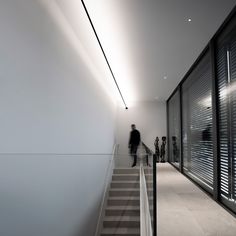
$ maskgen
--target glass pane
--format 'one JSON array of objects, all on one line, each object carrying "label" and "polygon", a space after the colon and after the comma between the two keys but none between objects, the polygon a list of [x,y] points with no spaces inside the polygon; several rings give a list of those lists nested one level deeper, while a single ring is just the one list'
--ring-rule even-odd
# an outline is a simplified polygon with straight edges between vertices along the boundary
[{"label": "glass pane", "polygon": [[169,132],[168,136],[169,140],[169,159],[171,163],[177,166],[179,166],[180,160],[180,106],[179,91],[177,91],[171,98],[168,103],[168,114],[169,129],[168,133]]},{"label": "glass pane", "polygon": [[211,98],[212,88],[211,84],[212,82],[210,58],[209,51],[202,59],[189,76],[187,80],[183,84],[182,88],[183,92],[183,102],[182,100],[183,108],[183,148],[184,172],[194,179],[209,191],[211,192],[213,187],[213,156],[212,133],[212,105]]},{"label": "glass pane", "polygon": [[219,102],[219,111],[220,153],[220,189],[221,195],[223,202],[236,212],[236,144],[236,35],[236,29],[235,32],[231,32],[232,36],[230,37],[217,48],[217,67],[217,75]]}]

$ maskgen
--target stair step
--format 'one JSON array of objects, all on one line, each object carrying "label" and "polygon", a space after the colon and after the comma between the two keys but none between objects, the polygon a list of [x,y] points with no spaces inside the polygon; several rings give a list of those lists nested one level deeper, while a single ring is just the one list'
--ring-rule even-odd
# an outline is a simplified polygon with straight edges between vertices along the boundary
[{"label": "stair step", "polygon": [[147,182],[146,183],[147,186],[150,190],[153,186],[153,182],[149,181]]},{"label": "stair step", "polygon": [[111,184],[111,188],[139,188],[140,186],[139,181],[112,181]]},{"label": "stair step", "polygon": [[136,188],[137,189],[133,188],[112,188],[111,190],[110,188],[109,195],[109,196],[113,197],[118,196],[139,196],[140,194],[140,190]]},{"label": "stair step", "polygon": [[119,206],[128,206],[126,205],[139,206],[140,204],[140,200],[139,196],[134,197],[132,196],[120,196],[118,197],[109,197],[108,200],[108,205]]},{"label": "stair step", "polygon": [[[109,197],[107,203],[110,206],[129,206],[127,205],[134,206],[139,206],[140,204],[140,197],[138,196],[120,196],[118,197]],[[149,204],[153,204],[153,199],[152,197],[153,196],[149,197]]]},{"label": "stair step", "polygon": [[107,206],[105,210],[105,215],[108,216],[139,216],[140,214],[140,207],[138,206]]},{"label": "stair step", "polygon": [[[140,184],[139,167],[135,168],[116,168],[113,172],[112,181],[110,185],[109,196],[107,202],[107,206],[105,210],[105,217],[103,220],[103,228],[101,236],[109,236],[113,235],[120,236],[140,236]],[[148,195],[151,197],[149,201],[151,205],[153,204],[152,193],[152,185],[153,187],[151,169],[147,169],[143,170],[148,174],[146,175]]]},{"label": "stair step", "polygon": [[132,228],[136,228],[140,227],[140,216],[108,216],[106,217],[105,218],[103,224],[104,227],[118,227],[122,228],[123,227]]},{"label": "stair step", "polygon": [[139,168],[116,168],[113,170],[113,174],[139,174],[140,171]]},{"label": "stair step", "polygon": [[112,235],[119,236],[140,236],[140,229],[138,228],[104,228],[102,231],[101,236],[114,236]]},{"label": "stair step", "polygon": [[113,174],[112,179],[114,181],[137,181],[138,179],[138,182],[140,178],[138,174]]},{"label": "stair step", "polygon": [[153,175],[153,168],[149,167],[144,167],[143,170],[144,168],[144,173],[146,174],[150,174]]},{"label": "stair step", "polygon": [[150,179],[152,182],[153,178],[153,174],[149,174],[144,171],[144,174],[146,179]]}]

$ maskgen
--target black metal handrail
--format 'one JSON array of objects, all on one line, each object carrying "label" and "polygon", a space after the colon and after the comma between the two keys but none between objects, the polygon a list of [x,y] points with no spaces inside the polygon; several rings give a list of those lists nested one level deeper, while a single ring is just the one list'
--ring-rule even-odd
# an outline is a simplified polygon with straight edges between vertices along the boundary
[{"label": "black metal handrail", "polygon": [[154,155],[155,154],[143,141],[142,144],[144,148],[145,149],[147,154],[150,155]]}]

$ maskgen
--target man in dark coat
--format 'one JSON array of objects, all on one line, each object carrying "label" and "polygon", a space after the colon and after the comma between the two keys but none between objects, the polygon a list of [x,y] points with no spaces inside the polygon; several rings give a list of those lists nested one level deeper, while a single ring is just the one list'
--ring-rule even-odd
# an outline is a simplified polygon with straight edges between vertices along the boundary
[{"label": "man in dark coat", "polygon": [[132,124],[131,127],[132,131],[130,133],[129,146],[130,150],[130,154],[133,156],[134,160],[132,167],[134,167],[136,165],[137,159],[137,150],[140,143],[140,133],[136,128],[135,124]]}]

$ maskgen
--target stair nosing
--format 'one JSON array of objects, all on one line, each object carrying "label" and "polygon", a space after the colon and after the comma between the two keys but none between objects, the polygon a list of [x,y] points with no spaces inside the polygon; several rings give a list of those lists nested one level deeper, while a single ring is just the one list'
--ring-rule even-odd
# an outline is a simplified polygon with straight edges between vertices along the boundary
[{"label": "stair nosing", "polygon": [[138,196],[111,196],[107,199],[110,200],[138,200],[141,198]]},{"label": "stair nosing", "polygon": [[129,205],[127,206],[107,206],[106,209],[113,210],[140,210],[140,206],[135,206]]},{"label": "stair nosing", "polygon": [[110,188],[110,191],[124,191],[122,190],[126,191],[130,191],[134,190],[135,191],[139,190],[139,188]]},{"label": "stair nosing", "polygon": [[125,181],[127,180],[112,180],[111,184],[112,183],[139,183],[139,181],[129,180]]},{"label": "stair nosing", "polygon": [[120,215],[122,216],[106,216],[104,217],[104,221],[119,221],[117,220],[122,221],[140,221],[140,216],[126,216]]},{"label": "stair nosing", "polygon": [[131,233],[140,234],[140,227],[134,228],[122,227],[118,228],[114,227],[109,227],[107,228],[103,228],[102,233],[102,234],[106,233],[104,234],[109,233],[107,234],[111,233],[115,235],[114,232],[115,230],[115,233],[127,235],[125,234],[129,233],[127,234]]},{"label": "stair nosing", "polygon": [[113,173],[113,177],[115,175],[128,175],[139,176],[139,173]]}]

